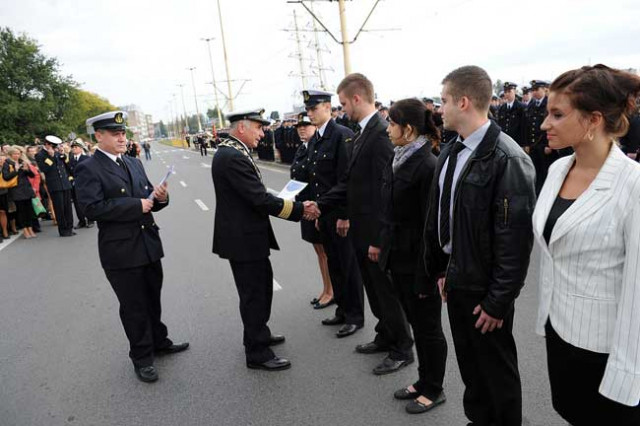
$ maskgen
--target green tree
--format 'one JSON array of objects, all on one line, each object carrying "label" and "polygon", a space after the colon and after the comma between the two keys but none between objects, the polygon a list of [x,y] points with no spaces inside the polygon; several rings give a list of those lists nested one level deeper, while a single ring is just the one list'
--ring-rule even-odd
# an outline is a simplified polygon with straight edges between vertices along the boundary
[{"label": "green tree", "polygon": [[167,137],[168,136],[167,127],[163,122],[162,119],[159,123],[159,127],[161,136],[163,137]]}]

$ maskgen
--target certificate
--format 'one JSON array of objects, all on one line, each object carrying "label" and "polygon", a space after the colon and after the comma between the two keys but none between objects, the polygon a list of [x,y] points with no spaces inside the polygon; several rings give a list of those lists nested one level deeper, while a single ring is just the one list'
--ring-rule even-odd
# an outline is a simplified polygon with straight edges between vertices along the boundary
[{"label": "certificate", "polygon": [[[158,185],[158,186],[162,186],[168,179],[171,175],[175,173],[174,169],[174,165],[171,165],[168,170],[166,174],[163,178]],[[155,197],[154,198],[153,191],[147,198],[152,201],[153,201]]]},{"label": "certificate", "polygon": [[287,200],[293,200],[297,194],[298,194],[309,184],[295,180],[290,180],[280,192],[277,197]]}]

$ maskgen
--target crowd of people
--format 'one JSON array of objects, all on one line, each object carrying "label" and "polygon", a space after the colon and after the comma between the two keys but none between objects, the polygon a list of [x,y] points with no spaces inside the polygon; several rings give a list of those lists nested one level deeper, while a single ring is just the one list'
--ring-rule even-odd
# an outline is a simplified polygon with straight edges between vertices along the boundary
[{"label": "crowd of people", "polygon": [[640,166],[634,161],[640,140],[638,125],[639,76],[597,64],[566,72],[552,82],[534,79],[521,95],[514,83],[505,83],[503,97],[492,95],[492,81],[484,70],[475,66],[460,67],[444,77],[441,106],[429,99],[403,99],[386,108],[375,104],[373,84],[362,74],[349,74],[337,88],[338,99],[350,123],[339,124],[331,93],[307,90],[302,93],[306,111],[293,124],[300,142],[292,161],[291,178],[308,184],[294,201],[279,199],[266,192],[258,166],[249,155],[265,138],[267,122],[258,111],[230,115],[231,131],[214,156],[212,171],[217,200],[213,251],[230,262],[240,299],[247,367],[275,371],[291,367],[290,361],[275,355],[270,346],[284,342],[284,336],[272,333],[268,326],[271,311],[272,275],[268,249],[278,249],[267,215],[301,222],[301,238],[314,246],[323,282],[322,292],[310,302],[317,310],[336,304],[335,313],[321,324],[338,327],[337,338],[351,336],[364,326],[364,292],[374,318],[375,340],[355,346],[357,354],[385,354],[373,374],[391,374],[414,362],[414,347],[418,363],[418,380],[393,392],[394,398],[408,401],[406,411],[413,414],[427,412],[446,401],[444,382],[448,345],[441,326],[442,303],[446,303],[456,357],[464,386],[463,410],[473,425],[521,425],[523,401],[515,338],[512,334],[516,300],[525,283],[534,241],[541,247],[538,317],[535,330],[546,338],[550,398],[556,411],[572,425],[640,425],[640,318],[634,308],[640,301],[637,267],[640,257]]},{"label": "crowd of people", "polygon": [[[37,140],[31,145],[2,145],[0,153],[0,244],[21,232],[25,239],[36,238],[41,231],[41,222],[50,221],[58,228],[60,237],[69,237],[76,234],[74,230],[93,227],[93,222],[86,218],[75,191],[75,170],[77,165],[94,154],[96,147],[94,143],[78,138],[71,141],[64,141],[50,134],[43,141]],[[138,158],[143,149],[147,160],[151,159],[149,141],[141,144],[133,141],[128,141],[126,155]],[[77,220],[74,227],[73,218],[73,209]]]}]

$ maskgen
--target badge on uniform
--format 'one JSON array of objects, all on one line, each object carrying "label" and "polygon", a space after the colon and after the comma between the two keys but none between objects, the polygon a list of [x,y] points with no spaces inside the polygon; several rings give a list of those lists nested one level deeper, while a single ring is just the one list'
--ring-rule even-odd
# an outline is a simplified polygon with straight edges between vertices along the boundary
[{"label": "badge on uniform", "polygon": [[45,159],[44,163],[48,165],[48,166],[52,166],[53,165],[53,161],[51,159],[47,158],[48,159]]},{"label": "badge on uniform", "polygon": [[120,113],[116,113],[114,117],[114,122],[118,124],[122,124],[124,122],[123,115],[123,114],[119,112]]}]

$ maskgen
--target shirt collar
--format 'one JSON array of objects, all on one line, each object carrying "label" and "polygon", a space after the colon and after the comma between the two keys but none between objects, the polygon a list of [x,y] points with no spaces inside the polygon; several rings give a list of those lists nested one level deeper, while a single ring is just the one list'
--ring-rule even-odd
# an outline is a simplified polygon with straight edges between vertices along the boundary
[{"label": "shirt collar", "polygon": [[[472,133],[462,142],[466,147],[472,151],[474,151],[482,141],[488,130],[491,124],[491,120],[487,120],[487,122],[481,126]],[[458,141],[461,141],[461,137],[458,135]]]},{"label": "shirt collar", "polygon": [[114,155],[105,151],[98,147],[96,149],[104,154],[113,161],[117,163],[117,159],[120,158],[120,155]]},{"label": "shirt collar", "polygon": [[375,110],[373,112],[364,118],[358,123],[360,126],[361,132],[363,131],[370,120],[377,112],[379,111]]},{"label": "shirt collar", "polygon": [[327,122],[323,124],[319,129],[318,127],[318,132],[321,138],[322,137],[323,137],[325,131],[329,122],[328,120]]},{"label": "shirt collar", "polygon": [[515,102],[510,102],[512,103],[507,103],[507,106],[509,109],[512,108],[512,107],[514,103]]}]

